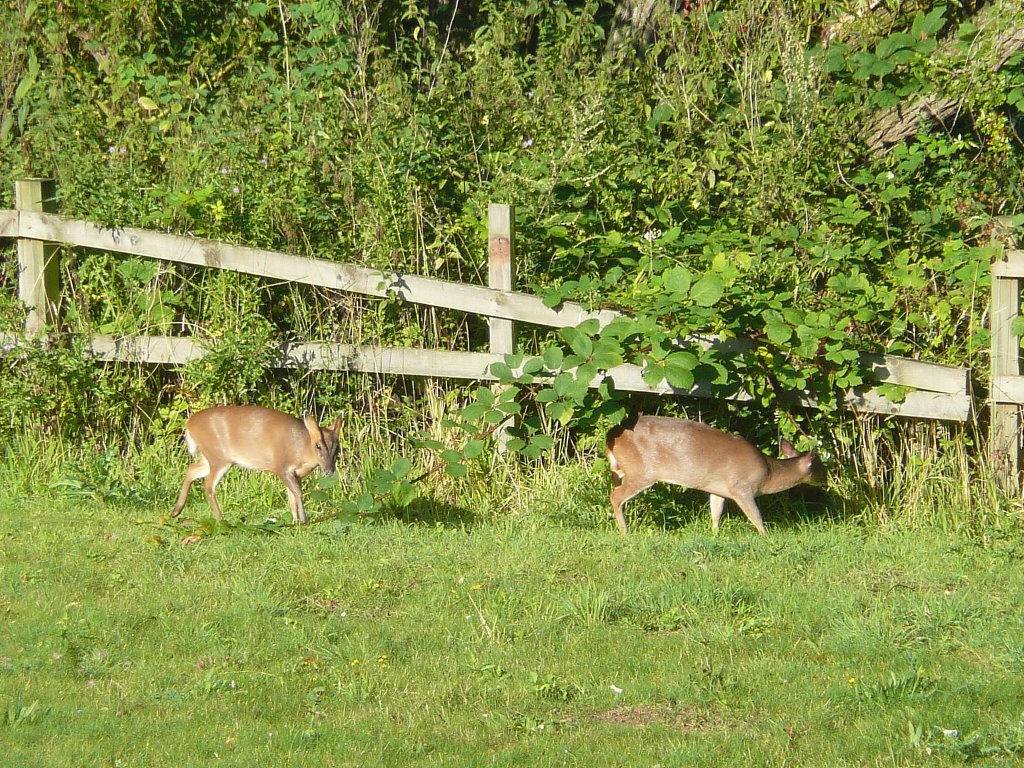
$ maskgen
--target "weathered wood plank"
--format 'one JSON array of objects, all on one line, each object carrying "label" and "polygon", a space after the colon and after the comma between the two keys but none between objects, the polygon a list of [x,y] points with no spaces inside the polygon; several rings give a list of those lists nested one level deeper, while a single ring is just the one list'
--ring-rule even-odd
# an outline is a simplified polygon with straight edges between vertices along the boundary
[{"label": "weathered wood plank", "polygon": [[1002,404],[1024,405],[1024,376],[1002,375],[992,377],[990,398],[993,403]]},{"label": "weathered wood plank", "polygon": [[[859,354],[859,362],[868,369],[874,382],[891,384],[940,393],[967,395],[967,368],[932,363],[889,355],[863,352]],[[722,353],[734,356],[748,353],[754,346],[749,340],[734,337],[726,339],[712,336],[691,339],[705,349],[713,348]]]},{"label": "weathered wood plank", "polygon": [[613,312],[590,312],[580,305],[566,302],[557,311],[546,306],[541,299],[525,294],[399,273],[386,273],[380,270],[209,240],[132,228],[108,228],[94,223],[52,214],[24,214],[20,217],[19,236],[158,259],[178,263],[242,272],[272,279],[309,284],[378,297],[394,296],[412,302],[553,327],[575,326],[589,318],[598,318],[604,325],[615,317]]},{"label": "weathered wood plank", "polygon": [[297,343],[284,345],[276,361],[281,367],[317,370],[345,370],[372,373],[450,378],[470,380],[495,380],[487,371],[488,366],[503,359],[501,354],[391,347],[361,346],[338,344]]},{"label": "weathered wood plank", "polygon": [[0,210],[0,238],[17,238],[19,230],[18,212],[13,210]]},{"label": "weathered wood plank", "polygon": [[[491,203],[488,208],[488,288],[510,291],[514,288],[515,272],[515,226],[514,209],[511,205]],[[488,317],[489,335],[489,352],[496,354],[513,354],[515,350],[515,330],[513,321]],[[494,435],[500,452],[506,452],[508,440],[508,429],[515,419],[510,416],[497,427]],[[498,394],[505,388],[501,385],[495,385],[494,389]]]},{"label": "weathered wood plank", "polygon": [[[25,332],[30,336],[42,334],[49,327],[57,324],[60,299],[60,271],[56,246],[52,243],[20,238],[17,245],[18,263],[18,298],[26,307]],[[15,184],[16,202],[19,212],[19,231],[21,217],[32,212],[52,211],[55,205],[55,185],[53,180],[33,179],[18,179]]]},{"label": "weathered wood plank", "polygon": [[[487,366],[503,359],[502,355],[482,353],[389,347],[360,346],[328,343],[287,343],[281,345],[273,358],[276,367],[315,370],[340,370],[407,375],[435,376],[445,378],[490,380],[494,378],[487,373]],[[189,337],[116,337],[100,335],[93,338],[88,346],[89,352],[96,360],[179,365],[201,358],[206,354],[205,346]]]},{"label": "weathered wood plank", "polygon": [[963,422],[969,418],[971,406],[971,398],[967,395],[917,391],[908,392],[902,403],[895,403],[878,393],[875,388],[862,391],[848,392],[844,399],[846,407],[856,412],[946,421]]},{"label": "weathered wood plank", "polygon": [[[1019,280],[993,276],[991,283],[990,315],[991,333],[991,374],[994,382],[1004,382],[1007,377],[1017,377],[1020,373],[1020,343],[1018,338],[1011,333],[1011,322],[1020,312],[1020,285]],[[991,404],[990,415],[989,456],[991,464],[998,475],[1004,478],[1008,487],[1015,488],[1019,486],[1020,451],[1020,409],[1019,405],[996,401]]]},{"label": "weathered wood plank", "polygon": [[870,368],[872,380],[881,383],[889,383],[937,393],[966,395],[968,382],[967,369],[888,355],[861,353],[860,362]]},{"label": "weathered wood plank", "polygon": [[1003,252],[1003,257],[992,264],[991,273],[993,278],[1024,278],[1024,251],[1010,249]]},{"label": "weathered wood plank", "polygon": [[[92,223],[49,214],[24,214],[20,235],[189,264],[213,267],[317,285],[374,296],[384,296],[391,292],[409,301],[552,327],[574,325],[595,316],[603,325],[622,315],[612,311],[590,312],[580,305],[566,302],[557,312],[545,306],[539,298],[525,294],[408,275],[388,274],[378,270],[205,240],[129,228],[113,230]],[[887,355],[863,353],[860,360],[872,368],[878,382],[896,384],[940,393],[965,395],[967,391],[967,372],[965,368],[945,366]],[[738,355],[752,346],[749,342],[739,339],[722,340],[713,337],[697,341],[707,346],[720,346]]]},{"label": "weathered wood plank", "polygon": [[[313,370],[346,370],[359,372],[492,381],[496,379],[488,371],[488,366],[504,359],[501,354],[319,343],[292,343],[281,346],[274,363],[283,368],[299,368]],[[908,393],[904,403],[894,403],[872,390],[847,394],[844,405],[853,411],[916,418],[926,418],[961,422],[967,420],[970,410],[970,398],[965,395],[913,391]],[[137,337],[118,339],[108,336],[96,336],[89,348],[96,359],[107,361],[140,362],[181,365],[204,355],[203,346],[186,337]],[[617,390],[680,395],[702,398],[718,397],[707,383],[698,383],[687,391],[674,388],[664,382],[654,387],[644,381],[640,366],[623,364],[595,377],[589,386],[597,388],[606,377],[614,380]],[[730,398],[740,402],[750,398],[744,392]],[[804,404],[813,407],[815,401],[803,397]]]},{"label": "weathered wood plank", "polygon": [[[515,255],[514,210],[511,205],[490,204],[488,211],[488,286],[493,289],[511,292],[514,284]],[[491,353],[508,354],[514,353],[514,327],[511,321],[495,318],[489,318],[489,345]]]},{"label": "weathered wood plank", "polygon": [[92,338],[87,346],[86,351],[95,359],[109,362],[152,363],[182,365],[203,357],[206,353],[204,347],[189,337],[145,336],[116,337],[108,335],[99,335]]}]

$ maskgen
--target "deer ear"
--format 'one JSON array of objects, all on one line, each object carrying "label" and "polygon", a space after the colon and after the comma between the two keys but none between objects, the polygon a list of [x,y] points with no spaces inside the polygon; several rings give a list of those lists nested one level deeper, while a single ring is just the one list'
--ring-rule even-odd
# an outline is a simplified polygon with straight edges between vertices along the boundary
[{"label": "deer ear", "polygon": [[780,441],[780,451],[783,457],[788,458],[794,458],[802,455],[787,439],[783,438]]},{"label": "deer ear", "polygon": [[340,414],[332,424],[330,428],[333,433],[338,434],[342,423],[342,418]]},{"label": "deer ear", "polygon": [[303,414],[303,421],[311,440],[315,443],[321,439],[321,431],[319,426],[315,417],[307,413]]}]

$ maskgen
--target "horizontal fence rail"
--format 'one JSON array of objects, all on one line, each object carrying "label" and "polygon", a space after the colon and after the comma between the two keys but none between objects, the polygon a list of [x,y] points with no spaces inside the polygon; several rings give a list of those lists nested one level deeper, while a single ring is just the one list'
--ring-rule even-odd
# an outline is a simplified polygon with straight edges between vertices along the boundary
[{"label": "horizontal fence rail", "polygon": [[[276,348],[273,358],[275,366],[494,381],[487,367],[504,359],[503,351],[509,349],[510,320],[561,329],[594,318],[603,326],[624,315],[613,311],[594,311],[568,301],[553,310],[538,297],[512,290],[514,230],[510,206],[490,206],[491,283],[502,287],[469,285],[198,238],[127,227],[111,227],[45,211],[47,193],[37,180],[18,182],[20,210],[0,210],[0,237],[18,239],[28,255],[21,265],[21,294],[36,330],[42,330],[46,314],[41,308],[48,302],[57,303],[53,293],[55,258],[39,250],[62,244],[177,263],[242,272],[274,280],[297,282],[375,297],[389,297],[440,308],[478,314],[491,318],[491,353],[319,343],[289,343]],[[868,386],[846,394],[843,405],[858,412],[965,422],[971,409],[966,369],[890,356],[863,354],[861,358],[876,382],[911,388],[901,402],[895,402]],[[91,340],[88,351],[96,360],[183,365],[208,353],[202,341],[190,337],[98,336]],[[699,382],[685,391],[670,386],[664,381],[655,387],[644,381],[640,365],[622,364],[598,375],[590,385],[597,387],[607,376],[619,390],[701,397],[716,397],[709,384]],[[745,340],[709,338],[687,340],[740,355],[753,346]],[[806,393],[797,398],[807,406],[816,404]],[[27,321],[26,330],[31,336],[34,328]],[[742,392],[735,399],[749,399]]]},{"label": "horizontal fence rail", "polygon": [[[316,370],[344,370],[367,373],[427,376],[468,380],[491,381],[498,379],[488,371],[491,364],[504,361],[504,354],[329,343],[285,343],[276,348],[271,358],[272,365],[278,368]],[[97,361],[181,365],[200,359],[209,352],[202,342],[187,337],[145,336],[117,337],[97,334],[87,345],[86,352]],[[907,417],[962,421],[966,416],[966,406],[958,395],[936,392],[910,391],[902,403],[894,403],[872,391],[846,394],[845,405],[853,410]],[[619,390],[658,394],[709,398],[718,396],[707,383],[698,383],[686,390],[672,387],[664,382],[655,387],[643,380],[641,365],[622,364],[599,374],[590,384],[597,388],[606,377],[612,379]],[[801,397],[801,404],[811,407],[817,405],[811,397]],[[737,401],[748,401],[751,397],[744,392],[730,398]],[[14,338],[7,338],[6,344],[15,344]]]},{"label": "horizontal fence rail", "polygon": [[605,325],[617,316],[613,311],[591,312],[580,305],[566,302],[558,310],[547,307],[540,298],[523,293],[370,268],[215,241],[133,228],[110,228],[94,223],[49,213],[4,211],[17,214],[14,224],[8,224],[7,230],[16,230],[16,234],[0,234],[4,236],[59,243],[156,259],[174,263],[228,270],[288,282],[294,282],[381,298],[390,297],[425,305],[557,328],[576,325],[594,317]]}]

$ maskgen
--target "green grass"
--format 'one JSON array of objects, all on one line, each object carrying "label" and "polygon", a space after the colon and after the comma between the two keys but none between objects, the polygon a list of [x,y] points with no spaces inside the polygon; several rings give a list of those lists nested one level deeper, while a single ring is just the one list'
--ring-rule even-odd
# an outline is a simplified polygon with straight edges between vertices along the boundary
[{"label": "green grass", "polygon": [[[762,539],[734,509],[714,537],[701,494],[652,495],[636,507],[643,520],[625,540],[605,518],[606,478],[583,465],[540,474],[509,493],[508,511],[481,514],[451,502],[423,503],[401,518],[347,527],[330,521],[299,528],[225,527],[190,545],[191,525],[166,521],[180,467],[150,468],[153,487],[112,506],[72,481],[25,497],[23,474],[0,488],[0,733],[7,766],[289,765],[505,765],[903,765],[1018,764],[1024,754],[1024,537],[1010,529],[986,538],[950,536],[933,527],[884,526],[858,517],[804,514],[785,496],[765,510],[772,536]],[[221,498],[229,520],[285,510],[282,490],[242,472]],[[186,514],[207,513],[197,488]],[[313,520],[329,508],[311,504]]]}]

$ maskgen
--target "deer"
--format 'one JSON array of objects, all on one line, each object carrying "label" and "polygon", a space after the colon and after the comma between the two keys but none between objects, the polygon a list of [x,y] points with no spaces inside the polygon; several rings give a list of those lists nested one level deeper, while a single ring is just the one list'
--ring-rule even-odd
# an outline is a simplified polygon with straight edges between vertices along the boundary
[{"label": "deer", "polygon": [[327,476],[333,474],[339,450],[338,436],[341,420],[340,416],[330,427],[321,427],[313,416],[305,414],[300,418],[272,409],[256,406],[217,406],[200,411],[190,416],[186,423],[184,434],[189,454],[201,457],[188,467],[172,517],[176,517],[184,510],[191,483],[205,477],[205,495],[215,518],[224,519],[214,494],[216,487],[227,471],[236,464],[247,469],[273,472],[285,483],[293,523],[303,524],[307,522],[302,499],[301,480],[318,467]]},{"label": "deer", "polygon": [[712,529],[718,530],[727,499],[733,500],[762,535],[768,534],[754,497],[781,492],[799,484],[822,486],[827,485],[827,471],[817,455],[812,452],[800,452],[784,437],[780,443],[781,459],[765,455],[746,439],[693,420],[635,414],[608,432],[605,448],[613,478],[613,487],[610,497],[614,517],[621,533],[625,536],[627,528],[623,507],[627,501],[659,481],[710,493]]}]

